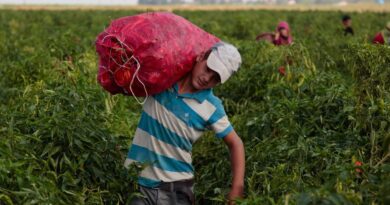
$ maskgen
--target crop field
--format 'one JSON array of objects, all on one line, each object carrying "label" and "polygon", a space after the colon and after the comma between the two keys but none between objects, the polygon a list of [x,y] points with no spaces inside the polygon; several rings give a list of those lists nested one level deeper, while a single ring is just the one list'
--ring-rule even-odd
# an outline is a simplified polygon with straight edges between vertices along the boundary
[{"label": "crop field", "polygon": [[[354,12],[347,13],[352,17],[355,36],[343,36],[340,17],[345,14],[337,11],[182,11],[174,11],[205,30],[237,46],[243,57],[243,63],[240,70],[231,80],[215,89],[215,94],[222,99],[229,118],[245,145],[246,159],[245,198],[236,203],[245,205],[274,204],[316,205],[321,204],[390,204],[390,46],[371,45],[371,39],[375,33],[383,29],[390,17],[390,13]],[[0,205],[21,204],[127,204],[136,194],[137,168],[125,169],[123,164],[141,113],[141,106],[131,97],[120,95],[112,96],[101,88],[96,81],[97,69],[97,57],[94,44],[97,34],[104,30],[113,19],[142,12],[134,10],[95,10],[33,11],[0,9]],[[231,176],[228,148],[209,131],[194,145],[193,158],[196,179],[195,190],[197,205],[226,204],[225,197],[229,190]],[[274,31],[280,20],[289,21],[294,37],[294,45],[278,47],[266,42],[258,42],[254,40],[259,32]],[[286,72],[283,76],[277,69],[284,65]]]}]

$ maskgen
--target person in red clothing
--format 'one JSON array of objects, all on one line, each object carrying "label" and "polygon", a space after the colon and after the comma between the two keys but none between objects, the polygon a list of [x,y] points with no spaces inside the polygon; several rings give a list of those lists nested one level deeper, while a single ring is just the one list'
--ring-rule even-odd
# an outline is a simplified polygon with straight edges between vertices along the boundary
[{"label": "person in red clothing", "polygon": [[[288,22],[283,21],[278,24],[278,25],[275,32],[274,33],[270,32],[261,33],[256,37],[256,41],[260,41],[261,40],[270,42],[277,46],[285,45],[289,45],[292,44],[293,40]],[[286,68],[285,68],[287,65],[291,65],[293,61],[292,60],[291,58],[287,56],[285,61],[285,65],[283,65],[278,68],[278,73],[279,71],[280,75],[285,76],[286,74]]]},{"label": "person in red clothing", "polygon": [[377,33],[374,38],[372,42],[375,44],[390,45],[390,20],[386,25],[385,29],[380,32]]},{"label": "person in red clothing", "polygon": [[283,45],[290,45],[293,41],[293,40],[288,22],[283,21],[278,24],[278,25],[275,33],[268,32],[259,34],[256,38],[257,41],[262,40],[264,40],[273,43],[273,44],[278,46]]},{"label": "person in red clothing", "polygon": [[289,25],[287,22],[283,21],[278,24],[276,33],[273,41],[274,45],[290,45],[292,42],[293,41]]}]

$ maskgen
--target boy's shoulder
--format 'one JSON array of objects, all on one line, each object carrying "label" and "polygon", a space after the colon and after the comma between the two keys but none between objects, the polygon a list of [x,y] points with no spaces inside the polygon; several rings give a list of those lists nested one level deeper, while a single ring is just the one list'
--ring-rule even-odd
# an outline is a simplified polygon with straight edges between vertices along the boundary
[{"label": "boy's shoulder", "polygon": [[222,100],[214,94],[212,89],[202,90],[192,94],[187,93],[185,94],[177,94],[177,89],[176,85],[175,85],[170,88],[160,93],[153,96],[155,100],[160,101],[169,102],[167,101],[179,103],[181,101],[177,101],[176,96],[181,96],[184,101],[188,102],[192,101],[191,105],[196,105],[199,109],[203,106],[207,106],[211,105],[216,109],[223,109],[223,107]]},{"label": "boy's shoulder", "polygon": [[225,115],[225,110],[223,105],[223,101],[212,92],[211,92],[206,99],[207,103],[203,103],[209,105],[211,104],[214,109],[212,109],[214,114],[221,115]]},{"label": "boy's shoulder", "polygon": [[209,95],[208,95],[206,99],[211,103],[215,105],[222,105],[222,100],[218,97],[215,95],[214,94],[212,90],[211,91]]}]

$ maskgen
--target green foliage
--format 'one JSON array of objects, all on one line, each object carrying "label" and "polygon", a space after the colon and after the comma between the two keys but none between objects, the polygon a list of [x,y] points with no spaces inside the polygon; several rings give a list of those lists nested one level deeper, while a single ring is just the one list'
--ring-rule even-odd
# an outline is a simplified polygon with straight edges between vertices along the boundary
[{"label": "green foliage", "polygon": [[[351,13],[356,36],[347,38],[341,34],[340,12],[250,11],[175,11],[181,15],[208,31],[238,46],[243,58],[242,68],[229,82],[216,88],[215,92],[223,101],[230,119],[245,144],[246,156],[246,197],[236,203],[244,204],[388,204],[390,200],[390,167],[389,163],[390,133],[390,51],[388,47],[370,45],[368,37],[381,29],[389,14],[381,13]],[[137,168],[124,169],[123,163],[139,118],[141,108],[131,97],[111,96],[96,83],[97,61],[94,49],[94,38],[115,18],[142,11],[14,11],[1,10],[0,15],[0,113],[0,204],[127,204],[136,193]],[[222,142],[213,137],[213,133],[207,133],[195,145],[193,156],[195,169],[197,204],[224,204],[231,176],[228,150]],[[268,43],[253,41],[259,32],[274,31],[277,21],[287,20],[292,28],[295,42],[291,47],[276,47]],[[286,74],[282,75],[277,71],[280,66],[286,67]],[[354,164],[357,160],[363,163],[358,169]]]}]

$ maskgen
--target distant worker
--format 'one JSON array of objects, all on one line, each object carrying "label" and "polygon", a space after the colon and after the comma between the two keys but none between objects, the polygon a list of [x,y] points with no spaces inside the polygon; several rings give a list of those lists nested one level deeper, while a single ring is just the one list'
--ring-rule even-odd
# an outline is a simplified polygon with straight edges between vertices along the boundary
[{"label": "distant worker", "polygon": [[278,24],[278,25],[275,33],[267,32],[259,34],[256,38],[257,41],[264,40],[273,43],[273,44],[278,46],[281,45],[290,45],[293,41],[292,34],[291,36],[290,28],[288,23],[284,21],[283,21]]},{"label": "distant worker", "polygon": [[383,44],[390,45],[390,21],[388,22],[387,23],[385,29],[380,32],[377,33],[374,38],[372,42],[375,44],[380,44],[385,45]]},{"label": "distant worker", "polygon": [[342,22],[344,29],[343,28],[344,32],[344,36],[350,35],[354,35],[354,32],[351,26],[352,22],[352,20],[350,16],[348,15],[344,15],[342,18]]}]

